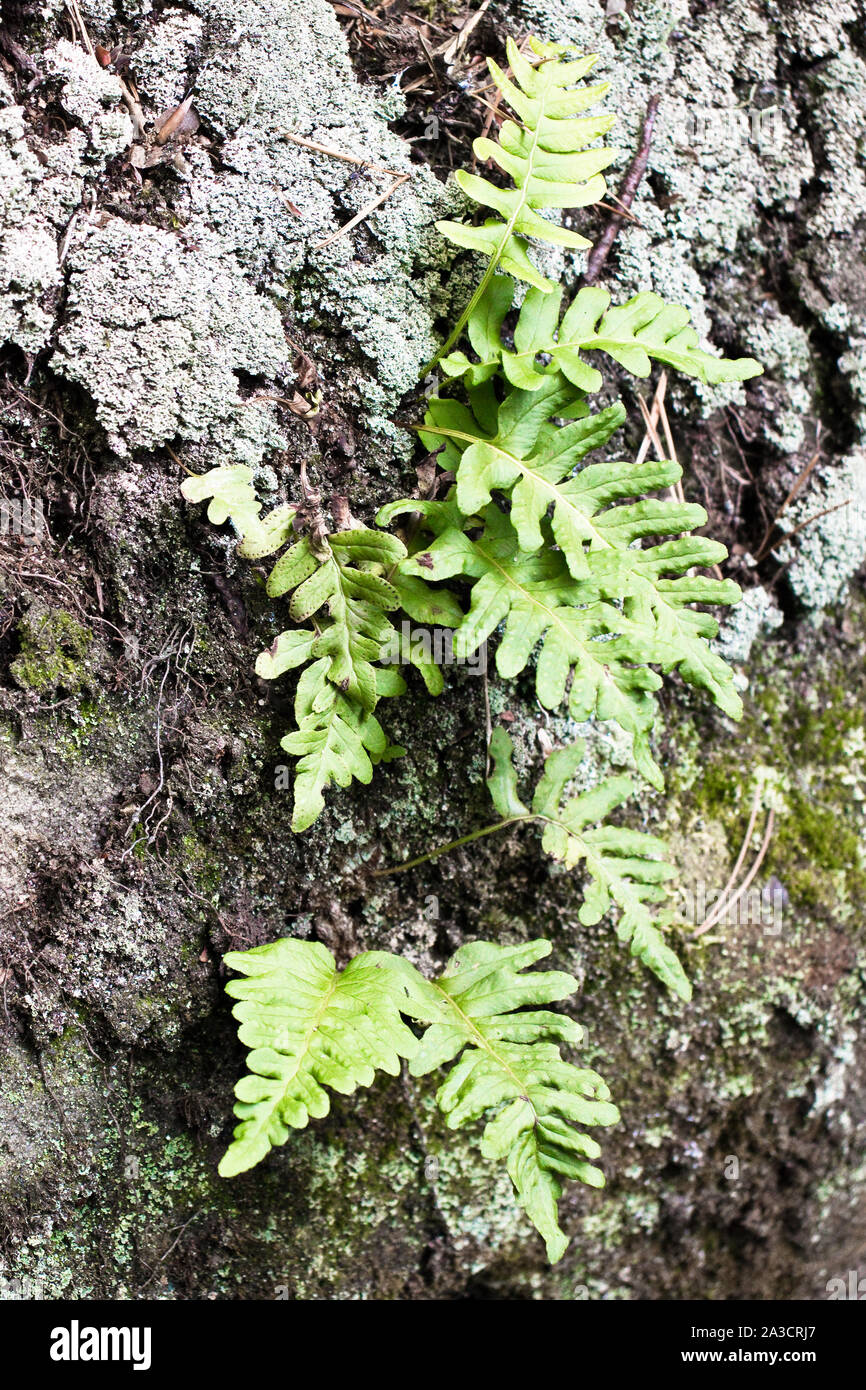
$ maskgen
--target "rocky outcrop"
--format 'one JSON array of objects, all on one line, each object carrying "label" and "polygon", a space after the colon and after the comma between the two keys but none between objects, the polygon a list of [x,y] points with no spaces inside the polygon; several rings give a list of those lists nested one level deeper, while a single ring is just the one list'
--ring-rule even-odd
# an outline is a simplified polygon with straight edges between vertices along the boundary
[{"label": "rocky outcrop", "polygon": [[[640,822],[671,838],[683,901],[721,888],[737,856],[759,772],[778,828],[755,886],[776,912],[747,911],[684,949],[696,997],[683,1007],[624,955],[608,925],[579,926],[580,884],[545,861],[531,833],[478,844],[394,880],[370,876],[384,851],[395,862],[485,822],[485,688],[467,671],[452,670],[437,702],[418,689],[389,705],[389,733],[410,755],[379,770],[371,788],[335,794],[314,830],[293,838],[278,741],[290,716],[286,692],[254,678],[253,659],[280,629],[254,568],[179,497],[182,470],[242,461],[268,496],[297,498],[298,465],[363,519],[414,484],[412,417],[400,405],[475,273],[468,257],[455,262],[433,225],[461,203],[393,130],[406,102],[391,81],[371,81],[327,0],[197,0],[183,6],[93,2],[81,8],[92,40],[130,57],[103,70],[50,2],[14,32],[39,69],[0,76],[0,309],[4,495],[44,498],[49,533],[0,536],[0,1191],[6,1218],[0,1266],[5,1296],[417,1298],[825,1297],[827,1280],[858,1266],[866,1189],[862,908],[866,897],[866,529],[866,330],[863,4],[746,0],[723,6],[642,0],[616,15],[565,0],[491,8],[481,36],[528,27],[601,53],[626,165],[651,93],[664,94],[647,176],[608,273],[618,292],[653,289],[690,305],[701,331],[720,348],[760,356],[767,373],[744,388],[671,387],[672,414],[691,493],[707,504],[748,594],[720,639],[737,666],[748,712],[739,730],[672,685],[658,742],[669,790],[642,799]],[[428,1085],[384,1078],[230,1184],[216,1176],[241,1058],[223,991],[222,952],[284,934],[316,936],[341,953],[386,946],[432,969],[466,937],[551,937],[555,962],[582,980],[575,1011],[588,1032],[587,1060],[609,1079],[624,1119],[605,1139],[606,1190],[571,1190],[563,1207],[573,1246],[555,1271],[511,1200],[508,1181],[437,1119]],[[539,713],[531,682],[489,686],[492,717],[507,710],[525,767],[573,727]],[[588,735],[588,771],[628,756],[603,726]],[[197,120],[161,145],[156,130],[191,87]],[[761,557],[764,534],[817,446],[821,456]],[[351,234],[329,238],[402,173],[412,175]],[[577,278],[581,259],[560,256],[555,271]],[[367,160],[364,170],[309,145]]]}]

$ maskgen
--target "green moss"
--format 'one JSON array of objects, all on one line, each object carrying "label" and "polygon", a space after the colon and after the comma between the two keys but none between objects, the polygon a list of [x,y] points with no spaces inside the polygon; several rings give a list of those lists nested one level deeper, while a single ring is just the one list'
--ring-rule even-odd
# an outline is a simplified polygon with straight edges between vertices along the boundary
[{"label": "green moss", "polygon": [[[695,825],[723,827],[731,864],[738,851],[746,828],[759,770],[773,785],[764,805],[776,807],[775,825],[761,880],[775,873],[789,895],[793,909],[846,923],[857,918],[856,905],[866,900],[866,715],[866,680],[861,649],[853,644],[832,655],[816,641],[812,646],[784,654],[784,679],[780,679],[780,652],[778,646],[755,651],[745,716],[736,736],[736,748],[722,744],[707,757],[696,743],[677,731],[677,758],[684,754],[682,768],[674,768],[672,782],[691,799]],[[852,604],[852,630],[866,618],[862,602]],[[765,820],[761,815],[751,850],[756,851]],[[727,872],[723,864],[720,886]]]},{"label": "green moss", "polygon": [[195,834],[188,831],[181,836],[180,849],[188,871],[196,886],[203,895],[213,900],[218,900],[224,869],[220,861]]},{"label": "green moss", "polygon": [[88,659],[94,635],[64,610],[46,610],[40,606],[30,610],[17,626],[21,647],[20,653],[11,664],[11,672],[18,686],[41,694],[54,693],[62,689],[69,694],[77,694],[88,685]]},{"label": "green moss", "polygon": [[779,873],[784,873],[789,891],[810,908],[817,909],[839,903],[838,892],[840,887],[836,874],[846,878],[848,896],[862,902],[866,893],[866,874],[858,868],[858,851],[860,840],[855,830],[845,822],[841,806],[831,807],[820,806],[802,792],[794,791],[789,794],[788,813],[779,826],[768,862]]}]

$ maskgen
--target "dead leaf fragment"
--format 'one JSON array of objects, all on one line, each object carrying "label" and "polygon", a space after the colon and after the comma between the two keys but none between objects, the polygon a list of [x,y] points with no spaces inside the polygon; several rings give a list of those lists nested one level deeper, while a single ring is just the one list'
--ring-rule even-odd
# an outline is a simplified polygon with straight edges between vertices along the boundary
[{"label": "dead leaf fragment", "polygon": [[294,414],[300,416],[309,415],[314,408],[300,393],[295,391],[291,399],[286,400],[287,408]]},{"label": "dead leaf fragment", "polygon": [[318,380],[317,367],[310,357],[303,350],[299,350],[293,360],[293,366],[296,376],[298,389],[302,391],[315,386]]},{"label": "dead leaf fragment", "polygon": [[192,106],[192,92],[176,108],[162,113],[155,121],[156,137],[157,144],[164,145],[169,139],[183,135],[192,135],[198,130],[200,123],[199,117]]}]

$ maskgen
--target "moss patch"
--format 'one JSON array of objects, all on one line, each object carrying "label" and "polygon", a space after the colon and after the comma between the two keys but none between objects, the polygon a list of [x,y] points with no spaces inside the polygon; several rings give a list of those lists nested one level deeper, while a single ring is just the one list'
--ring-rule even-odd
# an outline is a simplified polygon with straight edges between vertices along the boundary
[{"label": "moss patch", "polygon": [[11,673],[19,687],[41,694],[52,694],[63,690],[68,694],[77,694],[88,685],[88,660],[93,640],[92,632],[80,624],[66,610],[51,610],[35,603],[17,625],[21,652],[11,664]]}]

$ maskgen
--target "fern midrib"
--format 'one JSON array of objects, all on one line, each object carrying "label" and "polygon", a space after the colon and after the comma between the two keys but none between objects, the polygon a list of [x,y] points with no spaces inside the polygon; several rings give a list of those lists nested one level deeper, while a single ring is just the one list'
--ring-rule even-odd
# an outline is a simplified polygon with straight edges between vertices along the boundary
[{"label": "fern midrib", "polygon": [[486,290],[498,266],[503,251],[523,210],[528,204],[528,188],[533,175],[533,162],[540,142],[540,126],[545,113],[546,100],[551,90],[557,90],[548,80],[542,90],[539,112],[535,127],[532,132],[532,144],[527,156],[527,173],[523,184],[519,189],[521,196],[508,220],[504,225],[495,254],[491,256],[481,281],[447,340],[420,373],[422,380],[459,339],[470,317]]},{"label": "fern midrib", "polygon": [[592,534],[591,545],[598,541],[598,549],[622,550],[606,537],[592,524],[592,519],[565,496],[559,489],[559,485],[551,482],[529,467],[523,460],[492,440],[481,438],[464,432],[437,428],[426,424],[422,427],[425,432],[464,441],[471,445],[482,443],[489,447],[502,457],[514,465],[523,478],[533,480],[541,484],[542,488],[551,495],[551,500],[558,506],[563,506],[575,514]]},{"label": "fern midrib", "polygon": [[[351,576],[348,570],[332,552],[327,563],[334,565],[337,581],[327,602],[331,625],[341,633],[340,646],[353,675],[357,676],[354,645],[365,636],[363,614],[357,614],[353,609],[353,602],[361,606],[368,600],[354,598],[351,592]],[[363,704],[347,693],[347,689],[327,675],[327,679],[345,698],[352,699],[363,708]]]},{"label": "fern midrib", "polygon": [[[325,720],[318,725],[323,737],[319,750],[305,753],[302,760],[314,759],[312,768],[316,781],[324,786],[332,775],[328,765],[329,759],[337,758],[350,770],[338,745],[336,737],[339,724],[343,721],[336,700],[327,709],[320,711],[311,711],[321,722],[326,715]],[[336,692],[339,688],[329,681],[329,683]]]},{"label": "fern midrib", "polygon": [[552,609],[545,602],[530,591],[510,574],[496,558],[483,548],[481,542],[474,542],[474,547],[485,560],[500,573],[508,585],[524,596],[528,602],[549,616],[550,621],[547,627],[558,627],[569,644],[573,643],[574,635],[558,615],[556,609]]},{"label": "fern midrib", "polygon": [[552,823],[563,825],[569,835],[579,840],[584,852],[583,857],[590,872],[597,881],[605,883],[611,896],[623,912],[643,911],[651,921],[652,915],[646,903],[642,900],[628,881],[615,873],[611,874],[604,860],[603,855],[591,848],[581,834],[569,828],[564,822],[556,821]]},{"label": "fern midrib", "polygon": [[529,1097],[526,1085],[504,1058],[496,1051],[475,1024],[471,1017],[462,1010],[456,1000],[442,988],[438,981],[432,981],[432,985],[442,996],[459,1016],[472,1040],[477,1040],[474,1045],[479,1046],[489,1054],[513,1081],[517,1088],[520,1096],[531,1108],[533,1116],[533,1128],[538,1124],[539,1116],[537,1109]]},{"label": "fern midrib", "polygon": [[[612,878],[606,871],[598,852],[592,850],[580,832],[575,830],[562,820],[543,813],[526,809],[525,813],[506,817],[497,822],[449,842],[426,854],[389,869],[374,871],[373,877],[382,877],[407,870],[482,838],[515,825],[536,822],[562,828],[572,839],[576,839],[584,851],[582,856],[593,871],[595,877],[602,878],[611,885],[622,885],[624,897],[630,897],[627,881],[617,877]],[[645,907],[639,899],[635,899],[637,905]]]},{"label": "fern midrib", "polygon": [[312,1041],[321,1026],[322,1020],[339,985],[340,976],[335,969],[329,989],[315,1015],[310,1028],[304,1036],[303,1046],[296,1055],[294,1068],[289,1076],[277,1102],[267,1113],[268,1119],[258,1126],[259,1130],[266,1127],[285,1101],[292,1084],[300,1073],[303,1065],[308,1062]]}]

